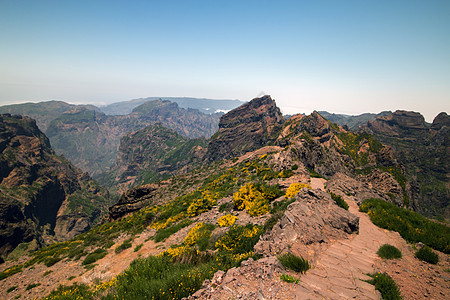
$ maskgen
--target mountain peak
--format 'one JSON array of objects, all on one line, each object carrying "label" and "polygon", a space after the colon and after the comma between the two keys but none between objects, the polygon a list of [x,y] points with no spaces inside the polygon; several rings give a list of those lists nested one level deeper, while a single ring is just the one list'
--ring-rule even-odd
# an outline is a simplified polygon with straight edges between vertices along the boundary
[{"label": "mountain peak", "polygon": [[237,156],[257,149],[275,140],[280,130],[284,120],[280,110],[276,105],[275,101],[268,95],[259,98],[255,98],[248,102],[222,116],[219,123],[219,130],[212,138],[208,146],[207,160],[213,160]]}]

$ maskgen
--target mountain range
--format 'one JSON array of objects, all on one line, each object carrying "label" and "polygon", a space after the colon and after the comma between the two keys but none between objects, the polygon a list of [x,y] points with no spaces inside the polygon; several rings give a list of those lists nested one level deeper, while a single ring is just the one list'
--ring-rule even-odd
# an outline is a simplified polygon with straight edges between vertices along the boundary
[{"label": "mountain range", "polygon": [[[197,110],[181,108],[175,103],[159,99],[145,102],[125,115],[112,115],[87,107],[72,107],[46,124],[48,139],[29,117],[2,115],[0,131],[2,152],[0,163],[3,213],[1,221],[4,263],[0,270],[0,292],[11,297],[33,298],[48,295],[53,299],[98,298],[218,299],[237,298],[249,299],[338,298],[380,299],[370,280],[383,272],[393,278],[407,299],[426,297],[445,300],[448,292],[445,270],[449,268],[450,239],[449,216],[449,115],[441,112],[430,125],[417,113],[404,111],[386,112],[351,117],[315,111],[309,115],[283,116],[274,99],[267,95],[247,102],[224,114],[203,114]],[[378,258],[377,250],[385,243],[395,244],[405,257],[392,263]],[[92,169],[99,181],[121,197],[113,198],[87,174],[79,171],[68,159]],[[439,265],[423,265],[414,251],[423,247],[439,257]],[[49,145],[66,151],[65,157],[58,156]],[[439,219],[442,223],[433,222],[413,211]],[[18,231],[27,233],[10,238]]]}]

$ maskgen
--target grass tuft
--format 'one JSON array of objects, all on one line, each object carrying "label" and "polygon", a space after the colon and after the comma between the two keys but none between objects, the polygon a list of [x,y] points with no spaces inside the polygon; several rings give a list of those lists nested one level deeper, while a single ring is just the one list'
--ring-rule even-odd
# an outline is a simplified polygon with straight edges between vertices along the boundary
[{"label": "grass tuft", "polygon": [[291,253],[287,253],[277,257],[278,259],[284,267],[288,268],[297,272],[304,273],[309,269],[310,269],[310,265],[308,261],[302,257],[299,257]]},{"label": "grass tuft", "polygon": [[378,256],[385,259],[392,259],[401,258],[402,256],[402,254],[400,250],[394,246],[387,244],[385,244],[381,246],[377,252]]},{"label": "grass tuft", "polygon": [[385,273],[377,273],[373,274],[368,274],[368,276],[372,277],[372,279],[367,281],[369,283],[375,286],[375,289],[379,291],[382,295],[382,299],[389,300],[398,300],[402,299],[399,288],[391,277]]},{"label": "grass tuft", "polygon": [[285,274],[281,274],[283,275],[280,275],[280,279],[283,281],[287,282],[288,283],[298,283],[299,281],[299,279],[298,279],[293,276]]}]

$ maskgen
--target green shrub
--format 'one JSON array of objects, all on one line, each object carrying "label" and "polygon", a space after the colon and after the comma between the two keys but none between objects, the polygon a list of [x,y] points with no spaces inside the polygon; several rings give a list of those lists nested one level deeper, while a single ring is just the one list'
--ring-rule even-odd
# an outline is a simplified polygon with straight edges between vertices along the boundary
[{"label": "green shrub", "polygon": [[345,201],[340,195],[337,195],[331,192],[330,193],[330,194],[332,198],[338,206],[346,210],[350,209],[349,208],[348,204]]},{"label": "green shrub", "polygon": [[18,286],[13,286],[9,288],[8,288],[6,292],[9,293],[10,293],[15,290],[16,290]]},{"label": "green shrub", "polygon": [[117,254],[125,250],[126,249],[131,248],[132,246],[132,240],[131,238],[126,240],[123,243],[115,248],[115,253]]},{"label": "green shrub", "polygon": [[256,225],[248,224],[244,226],[236,225],[231,226],[229,230],[226,234],[219,238],[215,245],[219,252],[227,252],[233,254],[243,254],[248,253],[253,251],[253,247],[259,240],[260,235],[263,231],[261,227]]},{"label": "green shrub", "polygon": [[373,274],[367,274],[373,279],[366,281],[369,283],[375,286],[375,289],[379,291],[382,295],[382,299],[389,300],[398,300],[402,299],[399,288],[398,287],[391,277],[390,277],[385,273],[377,273]]},{"label": "green shrub", "polygon": [[285,274],[281,274],[283,275],[280,275],[280,279],[283,281],[290,283],[298,283],[299,281],[300,280],[290,275]]},{"label": "green shrub", "polygon": [[400,250],[394,246],[387,244],[385,244],[381,246],[377,252],[378,256],[382,258],[387,259],[401,258],[402,256],[402,254]]},{"label": "green shrub", "polygon": [[50,257],[45,259],[44,264],[48,267],[49,267],[55,264],[61,260],[63,258],[57,257]]},{"label": "green shrub", "polygon": [[142,248],[143,244],[142,243],[135,246],[137,247],[134,248],[134,252],[136,252],[140,250]]},{"label": "green shrub", "polygon": [[382,228],[399,232],[402,237],[406,240],[413,243],[421,242],[435,249],[448,254],[450,253],[450,227],[432,221],[415,212],[410,211],[406,209],[398,207],[391,203],[389,203],[380,199],[368,199],[363,202],[360,207],[360,211],[368,213],[373,223]]},{"label": "green shrub", "polygon": [[93,297],[92,293],[89,289],[89,288],[90,287],[85,284],[80,284],[76,283],[70,286],[61,286],[61,285],[55,290],[50,293],[49,296],[45,297],[44,300],[57,300],[80,299],[92,299]]},{"label": "green shrub", "polygon": [[23,265],[21,264],[10,267],[2,272],[0,272],[0,280],[2,280],[6,278],[22,271],[22,269]]},{"label": "green shrub", "polygon": [[277,257],[280,262],[284,267],[288,268],[297,272],[304,273],[309,269],[310,269],[310,265],[308,261],[302,257],[299,257],[291,253],[287,253]]},{"label": "green shrub", "polygon": [[232,210],[233,208],[233,204],[230,202],[226,202],[222,204],[219,207],[219,212],[228,212]]},{"label": "green shrub", "polygon": [[419,259],[426,262],[433,264],[437,264],[439,261],[439,256],[430,249],[429,247],[425,246],[424,246],[416,252],[415,256]]},{"label": "green shrub", "polygon": [[45,272],[44,271],[43,277],[47,276],[53,272],[53,270],[49,270]]},{"label": "green shrub", "polygon": [[31,284],[27,285],[26,289],[24,290],[29,290],[41,285],[40,283],[35,283],[37,284]]},{"label": "green shrub", "polygon": [[193,221],[189,219],[185,219],[176,224],[176,225],[165,228],[163,228],[158,230],[153,238],[154,242],[159,242],[163,241],[169,237],[173,234],[177,232],[181,229],[191,224],[192,224]]},{"label": "green shrub", "polygon": [[104,257],[109,253],[104,249],[100,248],[99,248],[87,255],[85,259],[83,260],[82,265],[87,265],[91,264]]}]

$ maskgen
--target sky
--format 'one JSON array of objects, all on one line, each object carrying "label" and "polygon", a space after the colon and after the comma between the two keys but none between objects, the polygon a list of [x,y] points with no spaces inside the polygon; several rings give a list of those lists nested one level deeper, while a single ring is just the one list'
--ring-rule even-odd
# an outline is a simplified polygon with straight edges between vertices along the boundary
[{"label": "sky", "polygon": [[263,1],[193,1],[113,1],[45,1],[0,0],[0,105],[32,101],[60,100],[72,103],[104,104],[152,96],[251,100],[263,93],[270,94],[284,113],[309,113],[313,110],[326,110],[330,112],[352,114],[402,109],[421,112],[430,123],[440,111],[450,112],[450,1],[425,0],[355,1]]}]

